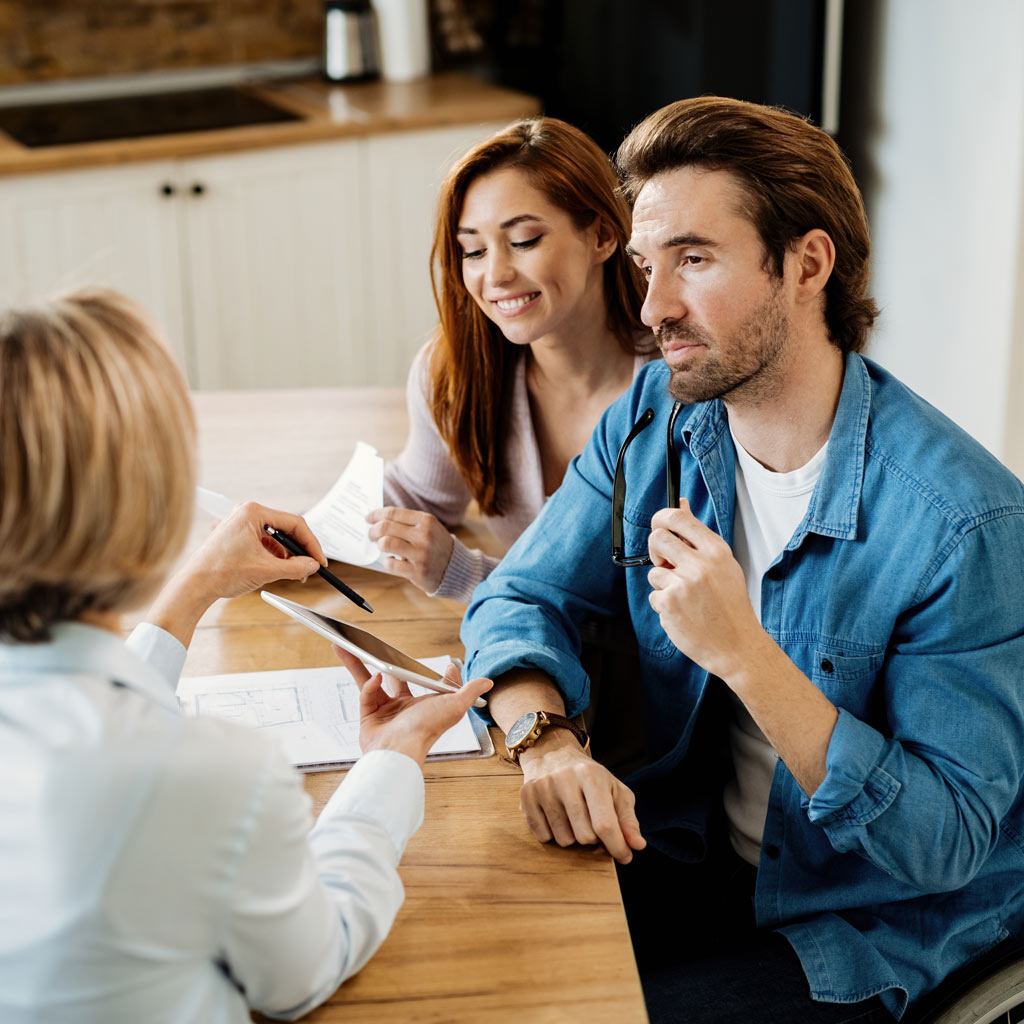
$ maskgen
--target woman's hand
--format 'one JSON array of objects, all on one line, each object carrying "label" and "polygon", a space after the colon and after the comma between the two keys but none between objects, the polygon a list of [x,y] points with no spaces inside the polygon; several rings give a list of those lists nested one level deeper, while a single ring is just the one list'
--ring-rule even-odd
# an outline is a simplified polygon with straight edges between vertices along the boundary
[{"label": "woman's hand", "polygon": [[454,538],[444,526],[430,513],[394,507],[386,507],[370,512],[366,518],[371,525],[368,535],[377,545],[384,556],[383,566],[386,571],[409,580],[429,595],[440,587],[454,548]]},{"label": "woman's hand", "polygon": [[360,688],[360,745],[364,753],[379,749],[393,750],[406,754],[422,765],[430,749],[440,736],[459,721],[477,698],[493,687],[492,681],[484,678],[474,679],[462,687],[457,667],[450,665],[445,675],[446,681],[461,687],[459,693],[412,696],[406,683],[389,676],[387,680],[394,697],[384,690],[385,678],[379,673],[371,675],[360,660],[342,648],[334,647],[335,651]]},{"label": "woman's hand", "polygon": [[[230,514],[218,523],[202,544],[173,576],[158,596],[147,619],[177,637],[187,647],[198,621],[215,599],[235,597],[280,579],[303,581],[327,562],[319,543],[301,517],[265,507],[254,502],[237,505]],[[312,557],[291,556],[264,531],[266,524],[291,535]]]},{"label": "woman's hand", "polygon": [[[275,581],[284,579],[303,581],[328,563],[320,545],[301,516],[267,508],[252,501],[236,506],[226,518],[220,521],[186,564],[196,580],[213,599],[236,597]],[[292,556],[264,531],[266,524],[292,536],[312,557]]]}]

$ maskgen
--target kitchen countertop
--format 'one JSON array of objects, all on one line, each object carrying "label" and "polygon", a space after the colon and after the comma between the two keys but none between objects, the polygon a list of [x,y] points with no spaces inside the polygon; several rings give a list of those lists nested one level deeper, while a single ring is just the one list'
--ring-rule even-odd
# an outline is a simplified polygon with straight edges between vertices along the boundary
[{"label": "kitchen countertop", "polygon": [[234,152],[244,150],[490,121],[511,120],[541,112],[538,98],[451,72],[404,83],[372,82],[339,86],[317,79],[271,83],[245,88],[254,95],[302,116],[300,120],[204,131],[28,149],[0,131],[0,175],[13,175]]}]

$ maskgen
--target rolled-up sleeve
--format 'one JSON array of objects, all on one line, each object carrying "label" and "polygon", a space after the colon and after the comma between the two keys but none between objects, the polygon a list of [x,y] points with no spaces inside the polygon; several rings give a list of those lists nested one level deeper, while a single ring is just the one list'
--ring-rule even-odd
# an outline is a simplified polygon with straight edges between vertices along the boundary
[{"label": "rolled-up sleeve", "polygon": [[1000,824],[1018,796],[1024,765],[1024,616],[1020,609],[1020,573],[1024,565],[1024,517],[1019,514],[994,515],[962,532],[946,551],[939,552],[912,608],[902,618],[883,665],[877,699],[884,704],[884,730],[841,710],[827,750],[825,779],[805,805],[809,820],[823,828],[835,850],[856,852],[892,876],[923,892],[952,891],[971,881],[999,839]]},{"label": "rolled-up sleeve", "polygon": [[886,739],[878,732],[841,709],[830,741],[826,758],[827,776],[808,802],[808,812],[810,820],[826,828],[835,846],[842,850],[847,843],[844,832],[869,824],[891,805],[901,787],[900,782],[881,767],[887,746]]}]

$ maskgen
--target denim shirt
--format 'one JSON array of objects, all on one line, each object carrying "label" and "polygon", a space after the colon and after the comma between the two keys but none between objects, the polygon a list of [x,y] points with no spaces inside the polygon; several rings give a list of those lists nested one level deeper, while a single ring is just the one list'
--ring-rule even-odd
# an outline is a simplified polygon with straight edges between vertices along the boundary
[{"label": "denim shirt", "polygon": [[[851,1003],[878,994],[895,1017],[959,966],[1024,926],[1024,485],[970,437],[875,363],[851,353],[824,465],[804,519],[762,582],[762,625],[795,664],[840,710],[826,756],[827,776],[809,799],[780,760],[771,785],[755,893],[757,924],[784,933],[800,957],[814,1000]],[[640,677],[628,681],[643,709],[646,766],[625,779],[635,792],[641,828],[652,844],[684,858],[700,856],[708,817],[721,803],[721,777],[709,788],[705,759],[726,749],[709,712],[724,686],[674,647],[650,606],[646,568],[620,568],[611,562],[609,533],[615,461],[622,440],[648,406],[657,414],[626,454],[625,553],[645,553],[652,515],[665,505],[668,368],[651,363],[623,397],[610,408],[544,511],[475,594],[462,628],[470,676],[497,676],[519,665],[539,668],[555,679],[573,716],[589,705],[589,681],[580,664],[579,624],[591,617],[630,618],[639,647]],[[675,443],[681,462],[681,489],[695,515],[731,543],[734,507],[734,451],[723,404],[716,401],[685,406],[676,423]]]}]

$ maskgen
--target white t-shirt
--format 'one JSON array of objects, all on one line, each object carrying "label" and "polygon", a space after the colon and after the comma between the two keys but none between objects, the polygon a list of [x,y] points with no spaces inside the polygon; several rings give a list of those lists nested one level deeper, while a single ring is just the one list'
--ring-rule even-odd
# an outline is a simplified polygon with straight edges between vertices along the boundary
[{"label": "white t-shirt", "polygon": [[[768,470],[747,453],[733,435],[736,458],[736,496],[732,550],[744,573],[749,597],[755,613],[760,620],[762,577],[784,549],[804,517],[824,462],[827,444],[820,449],[807,464],[791,472],[778,473]],[[733,717],[728,731],[736,776],[725,786],[723,797],[731,842],[737,853],[751,864],[758,865],[767,806],[777,755],[742,703],[733,695]]]}]

